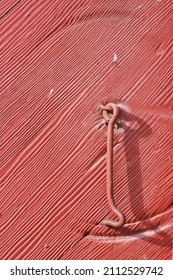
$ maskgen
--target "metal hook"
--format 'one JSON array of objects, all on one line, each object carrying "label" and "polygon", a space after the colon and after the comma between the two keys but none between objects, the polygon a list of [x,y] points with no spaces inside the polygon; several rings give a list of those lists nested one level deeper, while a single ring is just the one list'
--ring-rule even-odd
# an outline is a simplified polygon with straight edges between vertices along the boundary
[{"label": "metal hook", "polygon": [[[113,138],[114,124],[117,119],[119,112],[119,110],[116,104],[112,103],[109,103],[105,106],[101,105],[101,109],[103,110],[103,117],[106,121],[108,124],[107,143],[107,195],[109,204],[113,212],[117,215],[119,219],[118,221],[110,220],[103,220],[101,223],[107,226],[110,226],[115,228],[119,228],[123,226],[125,222],[125,217],[123,213],[117,208],[114,202],[113,195]],[[113,114],[111,118],[109,117],[108,112],[109,111],[113,111]]]}]

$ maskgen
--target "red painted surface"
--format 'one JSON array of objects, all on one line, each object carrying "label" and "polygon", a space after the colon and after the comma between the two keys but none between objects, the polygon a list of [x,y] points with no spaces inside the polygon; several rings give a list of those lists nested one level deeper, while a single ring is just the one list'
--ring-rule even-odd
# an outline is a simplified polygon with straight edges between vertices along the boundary
[{"label": "red painted surface", "polygon": [[[172,1],[104,0],[34,1],[1,1],[0,13],[1,19],[2,58],[1,63],[1,122],[2,144],[1,177],[1,259],[172,259],[173,187],[173,130],[172,51],[173,42],[172,37]],[[126,225],[121,229],[112,229],[101,224],[102,219],[116,219],[108,204],[106,190],[106,146],[107,128],[97,107],[108,102],[122,102],[130,109],[131,113],[121,111],[120,126],[114,140],[114,193],[117,205],[126,216]],[[113,63],[113,55],[117,53],[118,61]]]}]

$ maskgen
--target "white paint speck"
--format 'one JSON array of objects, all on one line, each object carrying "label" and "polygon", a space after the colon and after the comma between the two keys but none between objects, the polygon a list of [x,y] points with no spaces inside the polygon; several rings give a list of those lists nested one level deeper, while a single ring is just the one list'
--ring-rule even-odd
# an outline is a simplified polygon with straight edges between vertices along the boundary
[{"label": "white paint speck", "polygon": [[55,89],[51,89],[49,93],[49,97],[50,96],[53,94],[54,90]]},{"label": "white paint speck", "polygon": [[118,60],[117,54],[114,54],[113,61],[115,62],[119,61]]}]

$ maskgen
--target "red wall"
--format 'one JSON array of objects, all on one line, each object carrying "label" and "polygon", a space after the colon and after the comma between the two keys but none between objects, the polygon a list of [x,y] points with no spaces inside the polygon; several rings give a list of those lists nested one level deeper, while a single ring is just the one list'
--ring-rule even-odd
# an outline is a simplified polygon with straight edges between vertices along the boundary
[{"label": "red wall", "polygon": [[[1,80],[1,123],[2,127],[1,196],[1,259],[172,259],[173,215],[173,142],[173,95],[171,75],[173,37],[172,6],[171,1],[104,0],[34,1],[2,1],[0,10],[2,39]],[[126,216],[126,224],[119,231],[99,224],[105,218],[116,219],[108,204],[106,190],[106,145],[107,127],[104,123],[98,106],[108,102],[122,102],[132,111],[128,114],[121,110],[120,119],[121,123],[114,140],[114,195],[116,203]],[[118,61],[114,63],[112,57],[117,53]]]}]

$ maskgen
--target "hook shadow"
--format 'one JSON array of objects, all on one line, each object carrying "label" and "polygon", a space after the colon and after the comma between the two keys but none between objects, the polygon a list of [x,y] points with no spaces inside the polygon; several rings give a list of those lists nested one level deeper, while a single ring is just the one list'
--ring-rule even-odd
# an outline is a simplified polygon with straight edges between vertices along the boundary
[{"label": "hook shadow", "polygon": [[[129,194],[131,203],[131,208],[136,220],[140,221],[142,217],[146,216],[145,206],[143,196],[143,183],[141,167],[140,154],[140,149],[139,147],[141,139],[149,136],[152,132],[151,127],[142,119],[131,113],[123,113],[123,115],[119,117],[125,122],[127,121],[131,123],[137,122],[137,129],[133,129],[132,126],[128,126],[123,123],[123,124],[119,126],[125,130],[123,141],[124,145],[125,154],[127,165],[128,189]],[[143,221],[143,223],[146,227],[146,230],[151,229],[158,235],[162,238],[163,241],[167,240],[171,240],[171,236],[164,232],[159,232],[155,229],[152,229],[153,225],[152,222],[147,219],[146,221]],[[147,242],[153,243],[161,247],[169,247],[168,243],[166,244],[160,240],[152,237],[150,237]],[[146,237],[145,233],[140,232],[140,238],[142,239]],[[136,201],[140,201],[140,207],[136,208]]]}]

